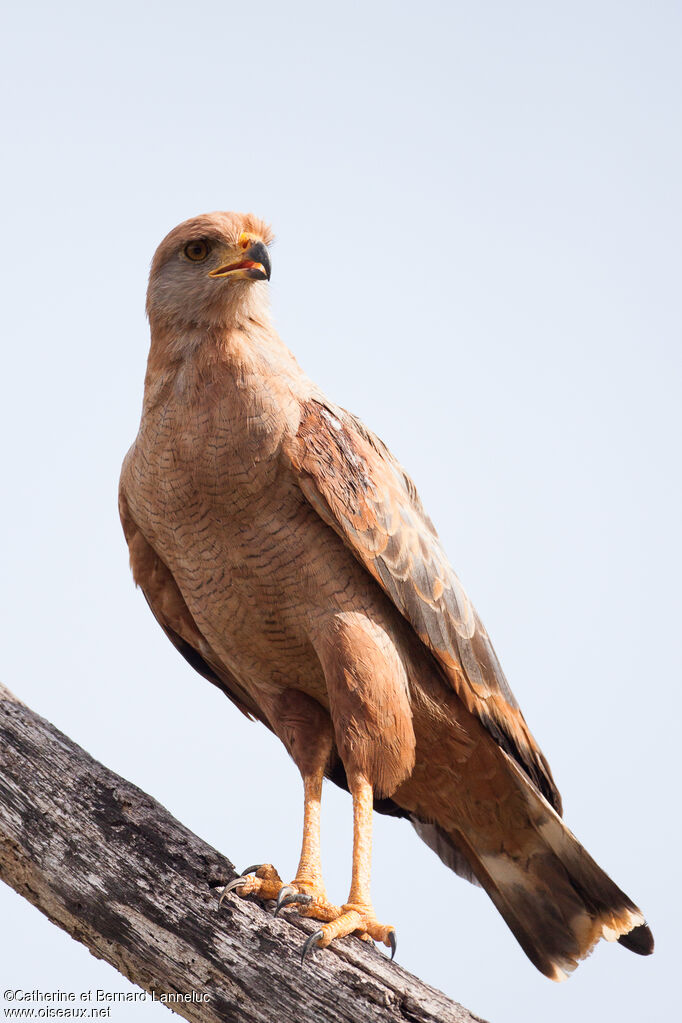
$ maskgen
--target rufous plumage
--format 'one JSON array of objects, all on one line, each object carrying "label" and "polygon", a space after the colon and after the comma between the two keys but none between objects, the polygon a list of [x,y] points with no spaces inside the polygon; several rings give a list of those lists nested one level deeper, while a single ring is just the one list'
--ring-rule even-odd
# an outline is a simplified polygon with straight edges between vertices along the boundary
[{"label": "rufous plumage", "polygon": [[[489,638],[451,567],[411,480],[381,441],[355,417],[325,397],[301,369],[272,326],[268,305],[270,230],[254,216],[213,212],[178,225],[161,243],[152,262],[147,303],[151,340],[140,429],[121,474],[120,509],[134,577],[165,633],[196,670],[224,691],[242,712],[262,722],[281,739],[301,772],[304,785],[304,836],[297,876],[286,885],[269,863],[233,883],[224,895],[254,893],[321,920],[306,948],[353,932],[395,946],[395,929],[377,921],[370,899],[371,808],[405,817],[448,866],[484,887],[531,960],[545,975],[560,981],[602,936],[645,955],[654,945],[641,912],[592,860],[561,820],[561,800],[548,766],[509,688]],[[353,872],[349,898],[340,907],[328,901],[321,876],[319,809],[324,776],[351,791],[354,814]]]}]

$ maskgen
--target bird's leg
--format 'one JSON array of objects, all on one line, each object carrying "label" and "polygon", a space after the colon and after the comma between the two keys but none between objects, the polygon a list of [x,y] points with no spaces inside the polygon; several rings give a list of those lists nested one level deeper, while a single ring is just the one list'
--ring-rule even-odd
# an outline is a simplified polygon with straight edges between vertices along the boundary
[{"label": "bird's leg", "polygon": [[396,944],[394,927],[379,924],[371,900],[370,889],[372,834],[373,790],[368,780],[361,773],[348,777],[353,803],[353,814],[354,820],[352,876],[348,902],[342,906],[340,914],[309,937],[304,946],[302,959],[312,946],[325,947],[336,938],[354,933],[382,942],[391,948],[394,955]]},{"label": "bird's leg", "polygon": [[329,753],[327,747],[312,769],[302,772],[304,787],[304,805],[303,834],[301,854],[295,878],[290,884],[284,884],[275,868],[270,864],[257,865],[227,885],[222,894],[221,900],[235,888],[240,896],[252,894],[265,901],[277,898],[276,915],[287,906],[296,904],[301,914],[325,921],[334,920],[341,912],[340,908],[328,902],[322,876],[320,845],[320,822],[321,796],[324,771]]},{"label": "bird's leg", "polygon": [[301,854],[295,878],[289,885],[282,887],[277,900],[276,916],[285,906],[297,903],[301,914],[325,921],[332,920],[340,914],[341,910],[328,902],[322,876],[320,842],[320,819],[322,786],[324,774],[324,764],[319,764],[312,773],[303,774],[304,790],[304,807],[303,834]]},{"label": "bird's leg", "polygon": [[324,887],[322,879],[320,840],[321,797],[324,769],[319,767],[312,775],[304,776],[304,806],[303,833],[301,854],[294,882],[301,890],[311,887],[319,894],[324,895]]}]

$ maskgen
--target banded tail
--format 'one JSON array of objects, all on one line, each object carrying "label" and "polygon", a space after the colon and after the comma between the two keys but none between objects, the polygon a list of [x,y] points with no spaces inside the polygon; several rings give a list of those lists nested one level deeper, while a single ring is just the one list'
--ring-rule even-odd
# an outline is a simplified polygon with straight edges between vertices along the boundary
[{"label": "banded tail", "polygon": [[617,941],[629,950],[641,955],[652,954],[654,946],[653,936],[640,910],[617,886],[583,848],[558,815],[509,758],[512,769],[522,784],[529,810],[528,826],[522,837],[521,854],[513,857],[503,852],[485,853],[476,847],[476,837],[460,831],[446,832],[437,825],[412,819],[413,825],[422,838],[450,868],[485,889],[528,957],[543,974],[555,981],[563,981],[591,951],[599,940]]}]

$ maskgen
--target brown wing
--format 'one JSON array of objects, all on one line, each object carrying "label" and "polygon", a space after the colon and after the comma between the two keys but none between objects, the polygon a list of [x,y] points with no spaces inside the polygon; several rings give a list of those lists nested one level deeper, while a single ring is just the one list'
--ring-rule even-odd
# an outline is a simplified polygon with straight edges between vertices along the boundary
[{"label": "brown wing", "polygon": [[224,666],[204,638],[196,624],[169,569],[145,538],[130,515],[125,497],[122,492],[119,498],[119,509],[124,532],[129,548],[131,569],[136,583],[142,590],[152,612],[168,637],[176,648],[196,671],[223,691],[234,704],[250,719],[255,718],[268,724],[253,701]]},{"label": "brown wing", "polygon": [[301,490],[323,520],[333,528],[384,590],[435,657],[459,696],[500,744],[520,764],[543,795],[561,813],[561,800],[547,763],[528,728],[484,628],[445,555],[434,527],[424,511],[413,483],[382,442],[365,428],[359,420],[319,396],[304,403],[298,433],[287,453],[298,475]]}]

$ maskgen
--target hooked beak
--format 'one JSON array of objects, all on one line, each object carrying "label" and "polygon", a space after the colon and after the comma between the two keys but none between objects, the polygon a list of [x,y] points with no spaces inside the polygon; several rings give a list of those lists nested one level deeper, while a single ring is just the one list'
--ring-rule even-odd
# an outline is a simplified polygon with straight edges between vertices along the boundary
[{"label": "hooked beak", "polygon": [[252,241],[245,249],[243,258],[239,261],[217,267],[209,272],[208,276],[212,278],[221,278],[242,279],[259,281],[270,280],[271,270],[270,258],[266,247],[262,241]]}]

